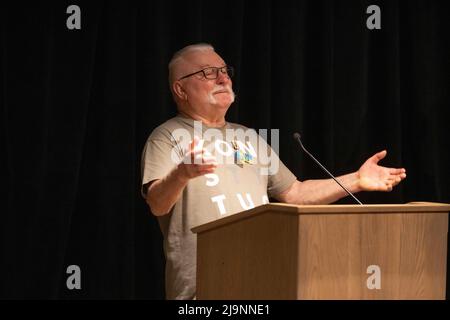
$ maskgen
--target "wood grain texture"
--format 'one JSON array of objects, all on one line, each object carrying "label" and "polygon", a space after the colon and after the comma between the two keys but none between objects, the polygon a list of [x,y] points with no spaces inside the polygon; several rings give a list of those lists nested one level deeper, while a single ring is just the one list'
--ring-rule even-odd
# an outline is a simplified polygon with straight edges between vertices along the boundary
[{"label": "wood grain texture", "polygon": [[[300,217],[299,226],[299,274],[298,299],[445,299],[447,238],[448,215],[440,213],[430,214],[398,214],[371,214],[357,215],[353,214],[333,215],[305,215]],[[381,289],[367,289],[367,267],[375,264],[381,268]]]},{"label": "wood grain texture", "polygon": [[[447,205],[424,203],[414,203],[405,205],[376,205],[380,212],[374,212],[372,207],[367,213],[361,206],[340,207],[341,213],[337,212],[335,207],[322,209],[322,212],[304,213],[304,206],[263,206],[256,211],[249,210],[240,214],[225,223],[203,225],[198,228],[197,299],[445,299],[448,218]],[[367,288],[367,268],[371,265],[379,266],[381,273],[381,289],[371,289]],[[425,212],[416,212],[422,208]]]},{"label": "wood grain texture", "polygon": [[214,228],[259,214],[264,213],[269,210],[287,214],[308,214],[312,213],[329,214],[354,213],[383,213],[402,212],[417,213],[450,212],[450,204],[446,204],[426,202],[412,202],[407,204],[382,204],[358,205],[296,205],[281,203],[272,203],[259,206],[249,210],[244,211],[238,214],[234,214],[196,227],[191,230],[195,233],[199,233],[205,230],[209,230]]},{"label": "wood grain texture", "polygon": [[297,249],[298,225],[296,215],[280,215],[275,212],[268,212],[250,219],[245,219],[235,224],[229,224],[221,228],[204,232],[198,235],[197,280],[197,299],[295,299],[297,283]]}]

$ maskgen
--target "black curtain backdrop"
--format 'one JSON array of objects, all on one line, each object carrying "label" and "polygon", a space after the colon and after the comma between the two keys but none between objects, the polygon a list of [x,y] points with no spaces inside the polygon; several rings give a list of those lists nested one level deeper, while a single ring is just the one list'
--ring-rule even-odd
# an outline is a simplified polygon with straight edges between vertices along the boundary
[{"label": "black curtain backdrop", "polygon": [[[120,1],[63,1],[0,6],[0,161],[1,183],[0,298],[101,299],[164,299],[164,260],[161,234],[156,220],[149,212],[140,194],[140,155],[147,137],[155,127],[176,113],[167,85],[167,64],[174,51],[194,42],[209,42],[237,70],[233,85],[238,98],[229,110],[227,119],[257,129],[280,129],[280,157],[300,180],[327,177],[299,149],[292,137],[292,132],[301,131],[305,144],[328,169],[337,175],[357,170],[364,160],[376,152],[387,148],[388,154],[382,165],[407,168],[408,178],[391,193],[359,193],[363,203],[404,203],[410,201],[450,202],[450,150],[447,108],[450,104],[449,77],[448,5],[443,1],[175,1],[162,0],[136,4]],[[71,3],[81,7],[81,30],[68,30],[66,9]],[[367,7],[372,4],[381,7],[381,30],[366,29]],[[68,265],[78,265],[81,269],[81,290],[67,290]],[[352,203],[349,198],[338,203]]]}]

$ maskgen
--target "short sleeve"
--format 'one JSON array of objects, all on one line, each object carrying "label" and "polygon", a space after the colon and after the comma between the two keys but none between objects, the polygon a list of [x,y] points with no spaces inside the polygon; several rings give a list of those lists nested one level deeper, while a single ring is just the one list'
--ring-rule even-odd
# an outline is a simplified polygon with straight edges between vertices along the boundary
[{"label": "short sleeve", "polygon": [[161,179],[167,175],[179,162],[181,158],[176,143],[171,141],[170,138],[159,132],[153,132],[150,136],[146,143],[142,153],[141,166],[141,178],[142,176],[141,191],[142,195],[145,199],[145,193],[143,189],[144,185],[154,180]]},{"label": "short sleeve", "polygon": [[277,154],[271,149],[272,157],[268,178],[268,193],[269,197],[274,197],[278,195],[289,188],[297,179],[297,178],[284,164],[279,158]]}]

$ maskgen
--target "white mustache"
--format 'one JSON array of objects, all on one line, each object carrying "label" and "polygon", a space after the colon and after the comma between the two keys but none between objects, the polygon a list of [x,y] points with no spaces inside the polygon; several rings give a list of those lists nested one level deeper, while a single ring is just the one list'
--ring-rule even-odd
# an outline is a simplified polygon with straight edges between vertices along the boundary
[{"label": "white mustache", "polygon": [[234,102],[235,98],[235,95],[231,87],[232,86],[226,85],[224,86],[215,86],[215,88],[211,91],[210,92],[208,96],[209,96],[209,102],[212,104],[216,104],[217,102],[215,95],[215,93],[221,92],[225,92],[229,94],[231,98],[231,102]]},{"label": "white mustache", "polygon": [[226,91],[228,93],[232,94],[234,93],[232,89],[228,86],[217,86],[217,87],[213,89],[212,94],[214,94],[222,91]]}]

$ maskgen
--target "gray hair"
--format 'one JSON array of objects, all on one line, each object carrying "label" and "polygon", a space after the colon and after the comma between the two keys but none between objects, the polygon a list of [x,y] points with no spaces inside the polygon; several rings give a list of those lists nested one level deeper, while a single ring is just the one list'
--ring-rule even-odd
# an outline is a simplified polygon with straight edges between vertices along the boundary
[{"label": "gray hair", "polygon": [[213,46],[207,43],[198,43],[196,44],[188,45],[176,52],[175,52],[168,65],[169,73],[169,84],[171,92],[172,90],[172,83],[176,80],[175,77],[175,70],[177,65],[183,60],[185,55],[190,52],[193,51],[208,51],[210,50],[215,51]]}]

